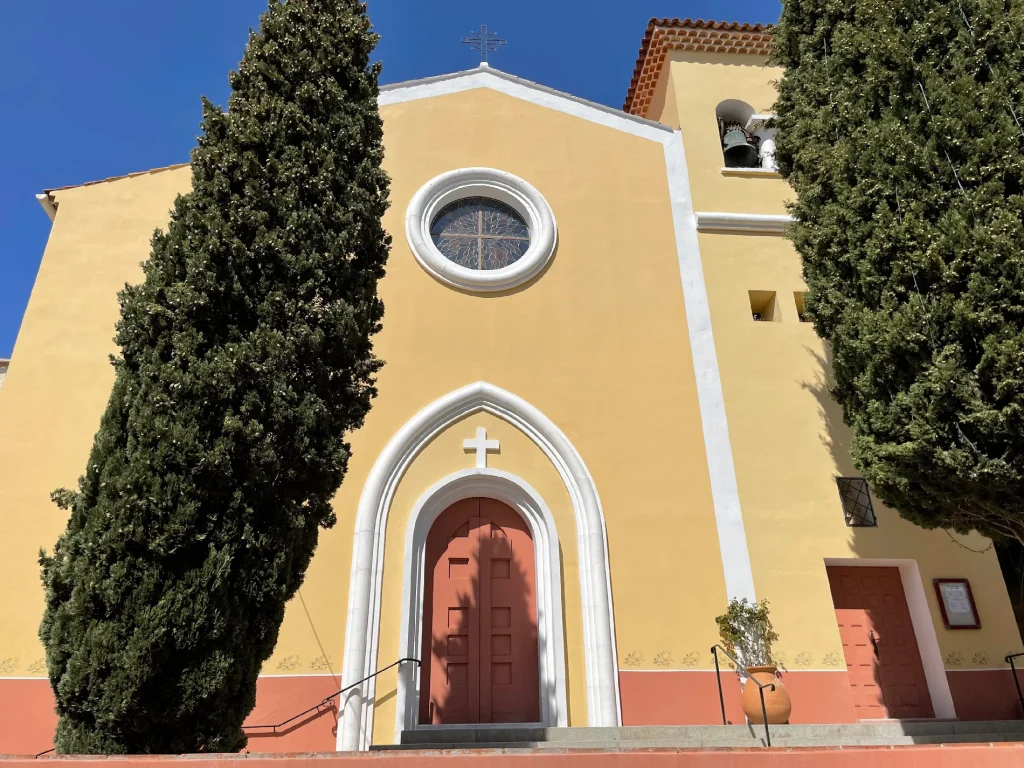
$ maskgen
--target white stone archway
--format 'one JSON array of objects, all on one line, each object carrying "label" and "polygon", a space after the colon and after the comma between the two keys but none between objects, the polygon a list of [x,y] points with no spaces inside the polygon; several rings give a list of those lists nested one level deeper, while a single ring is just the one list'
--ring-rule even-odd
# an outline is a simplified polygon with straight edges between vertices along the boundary
[{"label": "white stone archway", "polygon": [[[567,726],[567,702],[561,568],[558,536],[553,516],[543,499],[528,483],[513,474],[494,469],[474,468],[455,473],[438,482],[420,497],[412,511],[407,529],[403,581],[401,636],[398,652],[400,658],[420,658],[422,650],[426,540],[431,527],[438,516],[453,504],[467,498],[484,497],[497,499],[515,509],[529,526],[534,545],[536,568],[535,583],[540,684],[540,713],[543,726]],[[403,730],[412,730],[418,727],[419,685],[419,669],[407,664],[400,673],[397,696],[396,727],[396,744]]]},{"label": "white stone archway", "polygon": [[[577,533],[589,726],[618,726],[621,721],[607,542],[603,513],[596,487],[579,453],[553,422],[521,398],[486,382],[476,382],[446,395],[420,411],[393,436],[369,472],[357,509],[341,684],[365,678],[375,671],[378,656],[380,607],[386,525],[394,492],[408,467],[424,447],[451,424],[475,412],[486,411],[518,428],[548,457],[564,483],[573,507]],[[342,751],[367,750],[371,742],[375,686],[372,680],[343,696],[337,747]]]}]

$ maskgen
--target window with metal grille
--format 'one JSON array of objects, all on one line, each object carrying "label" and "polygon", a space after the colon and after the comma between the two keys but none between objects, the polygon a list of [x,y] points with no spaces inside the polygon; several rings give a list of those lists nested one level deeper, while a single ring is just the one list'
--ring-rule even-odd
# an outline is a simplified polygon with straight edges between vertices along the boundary
[{"label": "window with metal grille", "polygon": [[850,527],[873,527],[877,524],[867,482],[862,478],[845,478],[839,477],[837,481],[839,491],[843,507],[846,524]]}]

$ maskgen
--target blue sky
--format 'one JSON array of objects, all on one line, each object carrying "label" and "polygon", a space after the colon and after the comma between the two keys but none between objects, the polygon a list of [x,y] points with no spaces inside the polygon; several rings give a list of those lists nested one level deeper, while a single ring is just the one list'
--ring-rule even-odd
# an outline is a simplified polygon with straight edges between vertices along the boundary
[{"label": "blue sky", "polygon": [[[6,3],[0,28],[0,357],[10,357],[51,225],[33,196],[45,188],[74,184],[186,161],[198,131],[201,94],[223,104],[228,96],[227,73],[239,62],[250,25],[255,27],[266,0],[50,0]],[[458,41],[483,23],[509,41],[490,61],[497,68],[616,108],[622,105],[643,32],[650,17],[683,17],[752,22],[773,22],[781,11],[778,0],[448,0],[368,0],[372,20],[382,39],[376,53],[384,65],[382,84],[475,67],[478,57]]]}]

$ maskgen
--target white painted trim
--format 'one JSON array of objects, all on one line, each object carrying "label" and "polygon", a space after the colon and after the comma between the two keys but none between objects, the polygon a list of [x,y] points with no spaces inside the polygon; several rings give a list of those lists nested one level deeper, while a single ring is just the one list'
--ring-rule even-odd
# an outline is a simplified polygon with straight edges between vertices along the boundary
[{"label": "white painted trim", "polygon": [[35,197],[42,207],[51,222],[55,221],[55,218],[57,210],[56,206],[48,194],[44,193],[40,194],[36,194]]},{"label": "white painted trim", "polygon": [[783,235],[787,226],[795,220],[789,215],[759,214],[750,214],[726,212],[699,212],[695,214],[697,230],[701,232],[729,232],[768,235]]},{"label": "white painted trim", "polygon": [[769,121],[775,119],[775,115],[770,113],[760,114],[755,113],[748,118],[745,125],[745,129],[751,132],[757,129],[756,128]]},{"label": "white painted trim", "polygon": [[[535,583],[540,684],[540,726],[567,727],[567,690],[563,628],[561,564],[559,541],[554,519],[546,503],[530,485],[515,475],[495,469],[473,468],[457,472],[437,482],[421,496],[412,510],[407,530],[404,563],[401,635],[398,652],[398,658],[422,658],[425,562],[427,536],[436,518],[453,504],[466,498],[484,497],[498,499],[516,510],[529,526],[534,545],[536,566]],[[400,674],[397,698],[395,743],[400,743],[402,731],[427,727],[419,725],[420,669],[408,664]]]},{"label": "white painted trim", "polygon": [[917,561],[909,559],[875,558],[854,559],[824,558],[825,566],[886,567],[898,567],[911,618],[936,719],[956,719],[955,709],[935,629]]},{"label": "white painted trim", "polygon": [[49,678],[44,676],[45,677],[0,677],[0,683],[7,681],[44,681],[49,682]]},{"label": "white painted trim", "polygon": [[728,167],[724,167],[720,169],[722,175],[728,177],[757,178],[764,178],[781,179],[781,174],[776,170],[758,167],[752,168]]},{"label": "white painted trim", "polygon": [[[489,292],[511,289],[529,281],[543,270],[553,255],[557,241],[557,228],[552,210],[542,194],[526,181],[510,173],[493,168],[473,167],[449,171],[436,177],[419,189],[410,202],[405,219],[406,237],[416,259],[427,272],[443,283],[470,291]],[[517,262],[499,269],[487,270],[471,269],[457,264],[444,256],[434,244],[430,232],[434,218],[443,207],[459,199],[475,196],[487,197],[509,205],[522,216],[528,226],[530,242],[526,252]]]},{"label": "white painted trim", "polygon": [[506,95],[660,143],[671,137],[672,129],[662,124],[625,113],[620,110],[596,103],[525,80],[491,68],[484,70],[479,68],[433,78],[404,82],[382,87],[378,99],[379,106],[387,106],[421,99],[454,94],[481,88],[488,88]]},{"label": "white painted trim", "polygon": [[696,224],[688,182],[688,172],[681,134],[676,132],[675,139],[664,146],[672,211],[688,329],[708,465],[726,588],[729,598],[756,600],[756,596],[734,465],[720,373],[712,328],[710,309],[702,268]]},{"label": "white painted trim", "polygon": [[[587,684],[588,722],[590,726],[619,726],[621,722],[607,540],[603,512],[594,482],[579,453],[553,422],[520,397],[485,382],[476,382],[446,395],[421,410],[394,435],[376,461],[364,485],[356,516],[342,680],[359,680],[375,671],[379,640],[379,621],[386,525],[394,492],[407,469],[425,446],[453,423],[479,410],[493,414],[520,430],[545,453],[565,484],[575,514],[584,630],[584,653]],[[338,736],[338,751],[367,750],[371,742],[375,686],[373,680],[350,692],[341,703],[343,710]]]}]

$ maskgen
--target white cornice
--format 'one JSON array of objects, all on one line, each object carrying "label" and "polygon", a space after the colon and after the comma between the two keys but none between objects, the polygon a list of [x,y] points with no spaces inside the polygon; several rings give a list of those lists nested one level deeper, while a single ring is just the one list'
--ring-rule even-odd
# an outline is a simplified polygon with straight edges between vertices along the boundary
[{"label": "white cornice", "polygon": [[757,178],[762,178],[781,179],[781,174],[776,170],[759,167],[750,168],[730,167],[724,167],[720,170],[722,175],[728,177]]},{"label": "white cornice", "polygon": [[728,232],[778,236],[784,234],[786,227],[795,220],[789,215],[732,213],[728,212],[696,212],[695,217],[698,232]]}]

